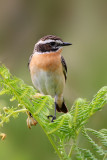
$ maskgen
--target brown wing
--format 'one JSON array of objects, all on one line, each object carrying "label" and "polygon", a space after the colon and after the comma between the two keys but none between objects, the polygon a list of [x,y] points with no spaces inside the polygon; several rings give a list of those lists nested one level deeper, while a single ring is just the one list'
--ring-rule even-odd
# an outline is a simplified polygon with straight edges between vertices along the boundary
[{"label": "brown wing", "polygon": [[61,56],[61,60],[63,71],[65,78],[65,82],[67,78],[67,66],[63,56]]}]

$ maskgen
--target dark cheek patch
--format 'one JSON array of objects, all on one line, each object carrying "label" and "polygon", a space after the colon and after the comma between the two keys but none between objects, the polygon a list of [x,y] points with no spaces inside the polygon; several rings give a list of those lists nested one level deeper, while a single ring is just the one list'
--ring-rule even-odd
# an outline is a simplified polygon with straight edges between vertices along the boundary
[{"label": "dark cheek patch", "polygon": [[38,53],[39,52],[43,52],[50,51],[51,50],[51,46],[50,48],[49,44],[39,44],[37,48]]},{"label": "dark cheek patch", "polygon": [[38,45],[36,50],[38,51],[36,52],[46,52],[57,51],[58,49],[59,48],[54,48],[48,44],[40,44]]}]

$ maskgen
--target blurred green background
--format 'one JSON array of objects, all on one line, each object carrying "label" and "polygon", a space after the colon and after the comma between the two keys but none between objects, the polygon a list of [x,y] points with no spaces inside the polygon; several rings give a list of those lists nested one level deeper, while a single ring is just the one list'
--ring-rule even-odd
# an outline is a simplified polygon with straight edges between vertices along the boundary
[{"label": "blurred green background", "polygon": [[[64,94],[65,100],[69,108],[70,109],[75,99],[79,97],[85,98],[90,101],[95,93],[103,86],[107,85],[107,0],[66,0],[33,0],[29,1],[21,0],[0,0],[0,61],[6,65],[10,70],[12,74],[24,80],[28,85],[32,85],[27,65],[29,57],[32,53],[34,45],[41,37],[49,34],[56,35],[60,37],[65,41],[74,44],[70,47],[65,47],[62,54],[64,56],[68,66],[68,77],[66,85]],[[26,125],[26,120],[27,116],[22,114],[19,119],[11,119],[10,123],[4,125],[2,131],[7,134],[7,139],[4,141],[0,141],[0,160],[40,160],[45,159],[54,160],[58,160],[58,158],[55,154],[53,149],[43,132],[39,125],[29,130]],[[107,128],[107,105],[103,110],[97,113],[90,120],[87,127],[91,127],[95,129]],[[4,106],[9,106],[10,104],[6,96],[0,98],[0,107]],[[80,136],[80,142],[87,146]]]}]

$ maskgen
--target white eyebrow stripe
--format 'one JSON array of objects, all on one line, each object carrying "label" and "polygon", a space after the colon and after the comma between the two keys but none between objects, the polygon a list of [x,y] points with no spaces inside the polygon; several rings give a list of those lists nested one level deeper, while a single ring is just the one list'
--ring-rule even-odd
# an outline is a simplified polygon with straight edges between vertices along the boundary
[{"label": "white eyebrow stripe", "polygon": [[41,40],[36,43],[36,45],[40,44],[44,44],[52,42],[62,43],[63,42],[59,40],[55,40],[50,39],[43,41]]}]

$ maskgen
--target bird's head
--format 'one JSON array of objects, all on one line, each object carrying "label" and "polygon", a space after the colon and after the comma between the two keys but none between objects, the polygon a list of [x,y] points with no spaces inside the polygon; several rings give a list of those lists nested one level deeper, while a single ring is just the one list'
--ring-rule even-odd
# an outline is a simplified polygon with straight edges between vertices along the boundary
[{"label": "bird's head", "polygon": [[41,54],[49,53],[56,52],[62,48],[63,46],[67,46],[72,45],[71,43],[63,42],[62,39],[56,36],[52,35],[48,35],[43,37],[35,44],[34,50],[34,54],[36,51],[36,53]]}]

